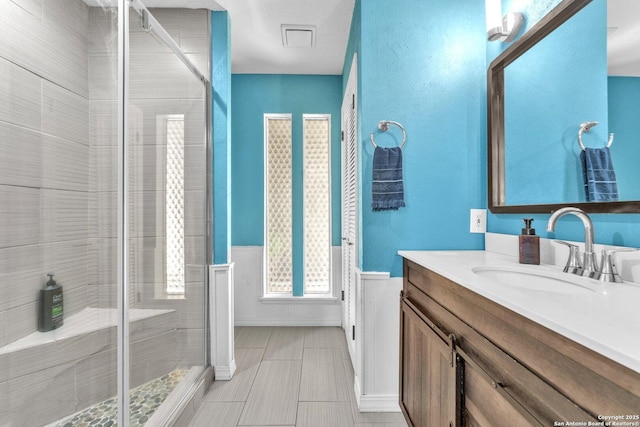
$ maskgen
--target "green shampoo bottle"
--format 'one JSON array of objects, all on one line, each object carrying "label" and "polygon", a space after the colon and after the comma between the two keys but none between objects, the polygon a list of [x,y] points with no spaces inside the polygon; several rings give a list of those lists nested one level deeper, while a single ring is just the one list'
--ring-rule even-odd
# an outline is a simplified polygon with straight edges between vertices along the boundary
[{"label": "green shampoo bottle", "polygon": [[42,332],[50,331],[58,328],[63,325],[63,293],[62,286],[60,285],[53,279],[54,275],[52,272],[48,274],[49,279],[44,288],[40,290],[39,307],[38,330]]}]

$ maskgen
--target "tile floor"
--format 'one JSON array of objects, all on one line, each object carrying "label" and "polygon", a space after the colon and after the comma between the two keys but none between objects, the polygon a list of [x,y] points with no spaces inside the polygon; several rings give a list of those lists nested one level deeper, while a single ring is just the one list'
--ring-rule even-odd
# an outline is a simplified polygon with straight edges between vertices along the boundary
[{"label": "tile floor", "polygon": [[407,427],[401,413],[359,413],[353,391],[353,370],[349,357],[343,329],[336,327],[240,327],[235,330],[235,354],[237,369],[232,381],[215,381],[205,396],[189,427],[277,426],[324,427]]}]

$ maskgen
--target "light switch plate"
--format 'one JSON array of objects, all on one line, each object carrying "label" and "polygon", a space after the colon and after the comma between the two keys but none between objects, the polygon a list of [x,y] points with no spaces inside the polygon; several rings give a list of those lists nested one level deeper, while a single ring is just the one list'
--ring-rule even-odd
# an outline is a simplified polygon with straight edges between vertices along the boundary
[{"label": "light switch plate", "polygon": [[470,233],[486,233],[486,209],[470,209]]}]

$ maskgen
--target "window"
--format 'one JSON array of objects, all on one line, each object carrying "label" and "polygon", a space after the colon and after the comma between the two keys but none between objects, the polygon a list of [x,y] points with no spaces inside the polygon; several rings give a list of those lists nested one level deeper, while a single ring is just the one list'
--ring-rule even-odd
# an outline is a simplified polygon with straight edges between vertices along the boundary
[{"label": "window", "polygon": [[331,254],[330,215],[330,197],[331,193],[330,182],[330,125],[329,116],[303,115],[304,165],[304,289],[304,293],[321,293],[326,294],[330,292]]},{"label": "window", "polygon": [[291,115],[282,116],[266,115],[265,120],[266,145],[265,150],[265,199],[266,203],[265,216],[266,272],[267,293],[291,293],[293,288],[292,231],[292,158]]},{"label": "window", "polygon": [[[331,254],[330,115],[303,115],[302,138],[301,150],[294,150],[291,115],[279,115],[267,114],[265,120],[265,296],[329,296],[331,292]],[[294,248],[302,248],[302,254],[295,254]],[[295,205],[303,207],[300,212],[294,210]],[[301,176],[302,181],[294,182],[296,176]]]},{"label": "window", "polygon": [[184,220],[184,117],[181,115],[168,117],[166,121],[166,171],[165,194],[165,208],[166,216],[165,220],[166,246],[166,292],[171,295],[184,295],[185,291]]}]

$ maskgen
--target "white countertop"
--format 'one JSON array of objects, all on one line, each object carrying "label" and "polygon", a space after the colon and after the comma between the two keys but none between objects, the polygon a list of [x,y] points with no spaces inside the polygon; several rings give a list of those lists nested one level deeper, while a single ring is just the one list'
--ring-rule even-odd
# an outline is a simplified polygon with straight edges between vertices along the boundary
[{"label": "white countertop", "polygon": [[431,270],[521,315],[546,327],[635,371],[640,373],[640,316],[637,309],[640,304],[640,285],[634,283],[610,284],[573,275],[568,276],[594,291],[581,291],[558,281],[558,291],[539,291],[512,286],[502,285],[475,273],[472,269],[498,266],[564,275],[561,267],[551,265],[525,266],[519,264],[516,257],[485,251],[398,251],[399,255]]}]

